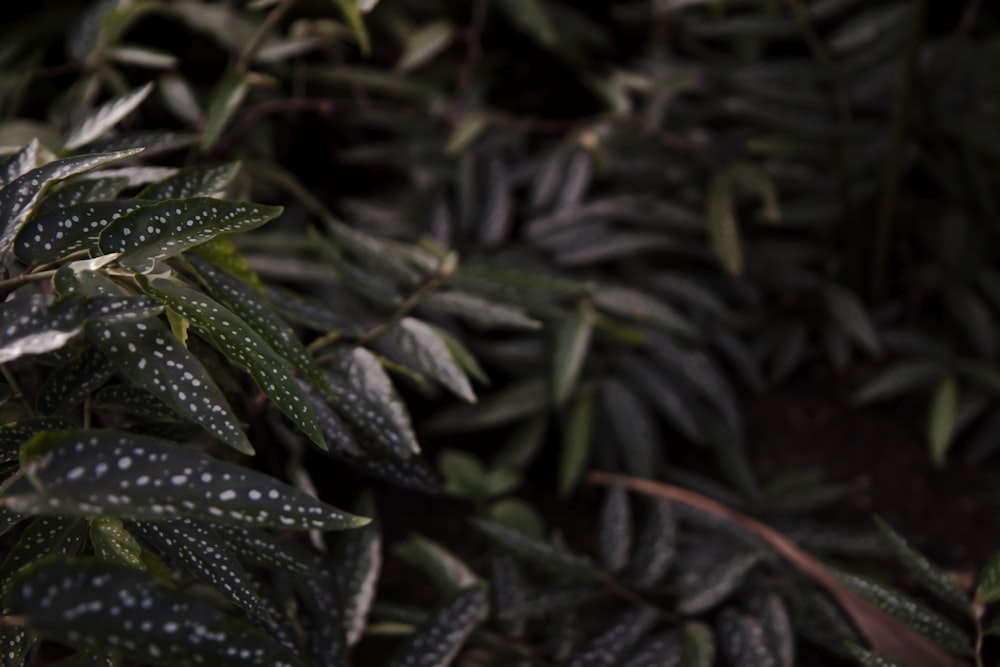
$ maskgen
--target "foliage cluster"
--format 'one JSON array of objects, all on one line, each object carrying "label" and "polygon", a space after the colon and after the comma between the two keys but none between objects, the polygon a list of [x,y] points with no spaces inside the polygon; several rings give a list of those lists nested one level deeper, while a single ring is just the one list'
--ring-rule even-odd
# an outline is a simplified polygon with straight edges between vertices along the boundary
[{"label": "foliage cluster", "polygon": [[[251,0],[53,2],[6,18],[0,36],[0,290],[2,532],[0,665],[340,665],[375,660],[394,665],[781,665],[840,657],[863,665],[983,663],[986,638],[1000,631],[987,607],[1000,599],[1000,559],[985,566],[973,591],[965,591],[891,529],[880,524],[884,542],[935,601],[919,600],[845,568],[875,554],[873,542],[813,517],[845,492],[814,478],[758,479],[748,461],[740,398],[820,362],[845,370],[861,358],[891,360],[857,395],[862,404],[930,387],[929,456],[944,466],[958,436],[969,435],[965,455],[985,462],[1000,439],[996,255],[998,124],[996,20],[972,0],[961,16],[928,16],[927,0],[669,0],[576,3],[559,0]],[[383,546],[383,528],[402,514],[394,487],[437,510],[441,494],[462,500],[462,526],[435,539],[415,533]],[[638,497],[614,483],[599,495],[582,480],[587,467],[673,483],[697,494]],[[549,490],[578,515],[601,509],[579,536],[551,524]],[[785,527],[790,538],[839,568],[807,565],[746,513]],[[430,588],[379,586],[383,566],[422,571]],[[676,465],[689,451],[715,462],[716,476]]]}]

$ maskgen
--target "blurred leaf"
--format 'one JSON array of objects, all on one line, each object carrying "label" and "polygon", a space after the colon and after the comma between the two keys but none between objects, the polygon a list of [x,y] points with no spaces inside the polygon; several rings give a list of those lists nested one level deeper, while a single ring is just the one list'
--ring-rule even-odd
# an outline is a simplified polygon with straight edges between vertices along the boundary
[{"label": "blurred leaf", "polygon": [[335,0],[335,2],[340,9],[352,30],[357,40],[361,53],[366,56],[371,55],[371,46],[368,34],[362,15],[362,11],[369,11],[374,7],[378,0]]},{"label": "blurred leaf", "polygon": [[100,387],[110,378],[114,371],[114,367],[103,355],[91,347],[87,347],[66,364],[53,371],[39,390],[36,402],[38,410],[44,414],[50,414],[74,407],[81,402],[92,392]]},{"label": "blurred leaf", "polygon": [[958,408],[958,384],[954,377],[949,375],[943,378],[938,385],[931,405],[928,422],[928,438],[932,460],[936,466],[943,466],[947,452],[953,440],[955,433]]},{"label": "blurred leaf", "polygon": [[486,115],[481,113],[472,113],[462,118],[455,126],[448,138],[445,148],[446,155],[455,156],[461,154],[486,129],[488,119]]},{"label": "blurred leaf", "polygon": [[506,304],[495,302],[475,295],[457,291],[439,291],[427,295],[422,302],[422,306],[432,310],[457,316],[473,325],[486,329],[501,328],[519,330],[536,330],[541,328],[541,322],[532,318],[520,308]]},{"label": "blurred leaf", "polygon": [[204,152],[211,149],[222,134],[232,116],[244,100],[249,90],[248,74],[243,71],[230,71],[221,78],[215,87],[206,114],[201,140],[201,147]]},{"label": "blurred leaf", "polygon": [[912,575],[922,584],[924,588],[962,612],[968,611],[969,601],[968,597],[954,582],[951,578],[937,567],[921,553],[914,549],[905,538],[898,534],[885,522],[877,516],[874,519],[883,537],[898,558]]},{"label": "blurred leaf", "polygon": [[682,633],[682,652],[681,667],[712,667],[715,663],[716,648],[714,636],[709,626],[697,621],[693,621],[684,625]]},{"label": "blurred leaf", "polygon": [[824,291],[824,296],[833,319],[844,332],[868,353],[875,356],[881,353],[881,345],[874,327],[860,300],[852,292],[838,286],[828,285]]},{"label": "blurred leaf", "polygon": [[712,178],[707,195],[706,223],[713,251],[726,272],[733,276],[741,276],[744,269],[744,260],[739,228],[735,217],[731,179],[727,172],[719,172]]},{"label": "blurred leaf", "polygon": [[875,653],[862,648],[851,642],[846,642],[845,646],[852,659],[862,667],[908,667],[905,663],[900,662],[886,658]]},{"label": "blurred leaf", "polygon": [[769,667],[777,661],[768,647],[760,620],[752,616],[742,614],[730,607],[723,610],[718,617],[716,622],[717,634],[721,650],[730,664],[748,667]]},{"label": "blurred leaf", "polygon": [[593,439],[594,401],[594,391],[585,388],[577,396],[565,422],[560,453],[559,466],[557,471],[559,496],[567,499],[576,486],[588,460]]},{"label": "blurred leaf", "polygon": [[446,667],[452,663],[467,638],[479,623],[486,619],[488,602],[485,588],[478,586],[472,586],[456,593],[401,647],[391,663],[391,667]]},{"label": "blurred leaf", "polygon": [[554,49],[559,41],[558,34],[549,14],[547,7],[541,0],[502,0],[498,3],[498,7],[517,28],[523,31],[537,41],[540,45],[549,49]]},{"label": "blurred leaf", "polygon": [[471,523],[491,540],[510,552],[514,556],[524,560],[537,567],[558,575],[584,579],[594,579],[599,574],[589,561],[559,547],[493,521],[482,519],[471,519]]},{"label": "blurred leaf", "polygon": [[748,553],[714,565],[711,569],[704,573],[684,572],[680,585],[678,608],[682,613],[694,615],[711,610],[738,588],[748,573],[763,560],[763,553]]},{"label": "blurred leaf", "polygon": [[90,530],[89,537],[94,549],[94,553],[97,558],[113,564],[123,565],[145,571],[145,565],[142,559],[142,547],[119,519],[112,517],[96,517],[89,520]]},{"label": "blurred leaf", "polygon": [[367,624],[368,613],[376,595],[375,588],[381,571],[382,555],[381,549],[382,539],[374,502],[370,494],[365,494],[354,509],[358,515],[372,517],[370,525],[342,533],[337,544],[335,576],[343,606],[345,638],[348,645],[352,646],[360,640]]},{"label": "blurred leaf", "polygon": [[941,375],[941,365],[935,362],[919,360],[901,362],[885,370],[867,383],[854,395],[854,401],[858,404],[864,404],[895,397],[930,383]]},{"label": "blurred leaf", "polygon": [[993,555],[989,561],[979,574],[979,582],[976,591],[975,598],[975,602],[980,605],[988,605],[1000,600],[1000,553]]},{"label": "blurred leaf", "polygon": [[645,640],[641,641],[624,662],[618,663],[623,667],[679,667],[681,663],[681,642],[679,633],[675,630],[668,631],[659,633]]},{"label": "blurred leaf", "polygon": [[536,539],[542,539],[545,532],[544,521],[534,507],[524,501],[517,498],[507,498],[491,504],[488,513],[490,519]]},{"label": "blurred leaf", "polygon": [[196,165],[182,169],[174,175],[159,182],[147,186],[136,195],[138,199],[158,200],[171,199],[182,199],[194,197],[220,197],[236,176],[240,166],[237,161],[216,166]]},{"label": "blurred leaf", "polygon": [[647,498],[645,516],[638,532],[635,549],[632,558],[630,572],[631,583],[639,590],[647,590],[657,585],[664,577],[675,560],[677,549],[677,521],[670,502],[661,498]]},{"label": "blurred leaf", "polygon": [[394,546],[393,551],[399,558],[424,571],[440,591],[449,596],[476,584],[479,580],[475,573],[458,557],[440,544],[419,535],[412,535],[409,539]]},{"label": "blurred leaf", "polygon": [[454,27],[448,22],[444,20],[439,20],[428,24],[411,33],[407,37],[403,53],[396,65],[396,70],[405,73],[417,69],[431,60],[449,46],[453,40],[455,35]]},{"label": "blurred leaf", "polygon": [[438,467],[445,481],[445,491],[450,493],[475,499],[483,496],[486,472],[480,460],[467,452],[455,449],[446,449],[438,456]]},{"label": "blurred leaf", "polygon": [[621,571],[627,564],[632,545],[632,515],[627,492],[621,486],[612,486],[607,489],[598,522],[598,546],[601,564],[606,571],[614,573]]},{"label": "blurred leaf", "polygon": [[101,106],[70,131],[63,145],[63,151],[72,151],[100,137],[126,117],[141,104],[153,89],[153,83],[151,82],[141,87],[113,99]]},{"label": "blurred leaf", "polygon": [[417,371],[433,378],[457,396],[471,403],[476,402],[476,396],[466,375],[442,338],[430,325],[411,317],[405,317],[390,328],[389,336],[401,353],[405,362],[412,365]]},{"label": "blurred leaf", "polygon": [[650,607],[636,607],[614,618],[602,632],[588,641],[567,660],[567,667],[614,667],[620,664],[627,650],[658,621],[659,613]]},{"label": "blurred leaf", "polygon": [[588,352],[593,329],[593,317],[589,309],[581,307],[577,312],[568,314],[561,319],[556,326],[553,357],[552,378],[552,399],[556,407],[563,407],[574,392]]}]

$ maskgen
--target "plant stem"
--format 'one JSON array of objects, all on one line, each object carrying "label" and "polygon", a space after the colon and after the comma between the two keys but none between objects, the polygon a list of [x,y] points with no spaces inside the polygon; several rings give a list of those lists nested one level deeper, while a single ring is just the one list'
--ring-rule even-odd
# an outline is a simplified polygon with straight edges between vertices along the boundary
[{"label": "plant stem", "polygon": [[919,52],[924,29],[926,9],[926,0],[912,0],[912,6],[904,62],[899,74],[896,97],[894,101],[889,151],[884,162],[881,183],[881,195],[878,202],[869,275],[869,293],[874,302],[881,299],[886,289],[887,271],[893,227],[893,221],[901,174],[901,166],[905,145],[907,125],[917,71]]},{"label": "plant stem", "polygon": [[15,288],[28,283],[44,281],[54,276],[56,272],[56,268],[51,270],[41,271],[33,273],[23,273],[15,277],[0,280],[0,293],[4,294]]},{"label": "plant stem", "polygon": [[26,397],[18,381],[10,371],[6,364],[0,364],[0,372],[11,388],[13,393],[13,397],[19,401],[25,409],[28,415],[32,415],[34,411],[33,407]]}]

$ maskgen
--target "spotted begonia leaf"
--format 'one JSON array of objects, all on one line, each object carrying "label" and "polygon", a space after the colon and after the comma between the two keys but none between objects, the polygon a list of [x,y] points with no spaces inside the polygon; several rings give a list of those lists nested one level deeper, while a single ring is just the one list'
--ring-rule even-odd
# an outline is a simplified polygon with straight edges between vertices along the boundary
[{"label": "spotted begonia leaf", "polygon": [[303,545],[296,542],[281,539],[264,530],[230,525],[219,525],[212,528],[235,549],[241,561],[252,565],[286,572],[296,575],[311,576],[312,570],[313,552]]},{"label": "spotted begonia leaf", "polygon": [[337,397],[332,407],[353,427],[370,437],[370,443],[379,451],[386,452],[401,458],[409,458],[420,451],[406,408],[396,393],[391,380],[376,357],[364,347],[335,349],[333,363],[336,373],[324,372],[324,378]]},{"label": "spotted begonia leaf", "polygon": [[[259,295],[265,295],[266,290],[257,274],[251,267],[248,261],[238,250],[232,240],[225,236],[218,236],[195,247],[186,256],[188,260],[194,259],[195,266],[201,266],[200,261],[210,264],[210,270],[223,270],[226,277],[237,280],[241,286],[250,286]],[[199,277],[221,302],[226,303],[223,293],[215,289],[198,268]]]},{"label": "spotted begonia leaf", "polygon": [[139,274],[136,279],[142,289],[161,301],[187,320],[197,333],[232,361],[245,370],[274,404],[300,428],[317,446],[327,449],[318,421],[307,396],[289,370],[287,362],[276,354],[263,338],[234,313],[202,293],[169,279],[149,279]]},{"label": "spotted begonia leaf", "polygon": [[239,169],[239,162],[234,162],[221,165],[211,166],[205,166],[197,165],[185,168],[172,176],[157,183],[150,184],[139,193],[139,197],[153,200],[180,199],[192,197],[209,197],[218,196],[229,186]]},{"label": "spotted begonia leaf", "polygon": [[0,187],[3,187],[28,171],[37,167],[38,163],[39,151],[41,144],[37,138],[33,138],[29,143],[12,155],[4,160],[0,166]]},{"label": "spotted begonia leaf", "polygon": [[337,590],[333,568],[323,557],[315,556],[310,579],[299,577],[293,579],[293,585],[304,613],[300,618],[309,638],[310,649],[315,667],[340,667],[346,663],[347,642],[341,600]]},{"label": "spotted begonia leaf", "polygon": [[[88,202],[98,202],[112,200],[123,190],[128,186],[128,179],[121,177],[76,177],[61,184],[46,196],[38,205],[32,219],[36,219],[53,211],[73,207]],[[19,236],[25,234],[23,229]]]},{"label": "spotted begonia leaf", "polygon": [[434,379],[454,394],[468,402],[476,402],[476,397],[467,376],[441,336],[431,327],[418,319],[407,317],[401,320],[390,329],[390,339],[393,345],[400,353],[402,362],[410,366],[415,370]]},{"label": "spotted begonia leaf", "polygon": [[40,389],[37,400],[38,410],[45,414],[50,414],[73,407],[82,401],[85,397],[105,383],[114,371],[114,366],[98,351],[92,347],[87,347],[71,360],[51,373]]},{"label": "spotted begonia leaf", "polygon": [[377,582],[380,574],[382,557],[381,553],[382,543],[380,527],[375,512],[375,505],[371,496],[366,494],[355,508],[355,512],[372,518],[372,523],[360,529],[343,533],[337,545],[335,578],[343,605],[343,620],[347,644],[352,646],[359,641],[366,626],[368,613],[375,596]]},{"label": "spotted begonia leaf", "polygon": [[[15,545],[8,553],[0,569],[0,592],[9,589],[11,580],[19,571],[40,559],[53,554],[65,555],[75,554],[83,543],[86,535],[86,523],[80,519],[52,518],[47,517],[34,520],[24,531]],[[34,633],[23,627],[11,627],[0,630],[0,664],[4,667],[19,667],[24,664],[25,657],[37,641]],[[11,613],[9,607],[4,602],[0,607],[4,615]]]},{"label": "spotted begonia leaf", "polygon": [[128,526],[160,552],[173,558],[196,576],[210,584],[240,607],[255,615],[267,619],[269,615],[255,588],[254,583],[225,540],[209,525],[189,519],[181,519],[171,521],[151,522],[143,521],[131,522]]},{"label": "spotted begonia leaf", "polygon": [[44,431],[58,431],[72,428],[76,425],[62,417],[34,417],[25,419],[0,427],[0,463],[18,460],[21,446],[35,435]]},{"label": "spotted begonia leaf", "polygon": [[96,405],[120,410],[128,414],[158,418],[176,417],[175,411],[165,404],[150,392],[142,388],[124,385],[113,385],[102,388],[95,396]]},{"label": "spotted begonia leaf", "polygon": [[0,221],[3,221],[3,230],[0,234],[0,265],[4,266],[10,261],[14,239],[33,210],[44,188],[50,183],[138,153],[141,149],[92,154],[58,160],[34,169],[20,176],[0,191]]},{"label": "spotted begonia leaf", "polygon": [[290,363],[318,388],[326,393],[330,393],[321,370],[292,329],[272,308],[266,299],[249,284],[200,257],[193,256],[188,259],[208,289],[220,302],[231,310],[259,334],[273,350]]},{"label": "spotted begonia leaf", "polygon": [[395,659],[391,663],[392,667],[447,667],[455,658],[467,638],[475,628],[486,616],[488,604],[487,593],[482,586],[472,586],[457,593],[423,625],[419,628],[417,633],[406,642]]},{"label": "spotted begonia leaf", "polygon": [[150,267],[154,261],[170,257],[221,234],[246,231],[260,226],[281,214],[281,207],[207,198],[193,198],[180,200],[170,200],[136,210],[112,222],[100,233],[98,246],[101,254],[122,253],[118,261],[123,267],[140,270]]},{"label": "spotted begonia leaf", "polygon": [[148,573],[91,559],[48,560],[28,569],[17,577],[4,597],[5,604],[16,614],[25,618],[29,628],[50,639],[83,650],[111,651],[145,664],[170,665],[213,664],[270,667],[303,667],[303,663],[268,637],[229,618],[220,610],[204,602],[170,591]]},{"label": "spotted begonia leaf", "polygon": [[14,251],[20,261],[30,266],[56,261],[76,251],[96,247],[99,234],[110,223],[143,206],[151,205],[155,202],[136,199],[93,201],[58,209],[35,216],[21,229],[15,240]]},{"label": "spotted begonia leaf", "polygon": [[16,512],[85,516],[104,515],[136,520],[161,520],[187,517],[242,526],[332,530],[356,527],[366,524],[368,520],[342,511],[318,500],[303,491],[284,484],[265,474],[233,464],[218,461],[201,452],[151,437],[116,431],[77,430],[38,435],[22,447],[21,459],[37,492],[8,496],[6,506]]},{"label": "spotted begonia leaf", "polygon": [[96,517],[90,520],[90,540],[96,556],[103,560],[139,569],[145,569],[145,565],[142,559],[142,547],[135,538],[126,528],[120,519],[113,517]]}]

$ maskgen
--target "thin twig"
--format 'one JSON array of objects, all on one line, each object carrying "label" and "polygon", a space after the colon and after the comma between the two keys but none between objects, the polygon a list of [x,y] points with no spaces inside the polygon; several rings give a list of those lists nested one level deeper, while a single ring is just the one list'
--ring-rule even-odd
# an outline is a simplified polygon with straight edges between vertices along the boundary
[{"label": "thin twig", "polygon": [[254,55],[259,47],[275,27],[294,2],[294,0],[283,0],[280,4],[275,7],[267,16],[256,32],[247,43],[242,52],[234,68],[236,71],[246,71]]},{"label": "thin twig", "polygon": [[41,271],[30,273],[23,273],[15,277],[0,280],[0,293],[5,293],[20,286],[28,283],[39,282],[49,279],[55,275],[56,269]]},{"label": "thin twig", "polygon": [[19,401],[30,416],[34,413],[34,408],[28,400],[18,381],[10,371],[6,364],[0,364],[0,371],[10,387],[13,393],[13,397]]}]

